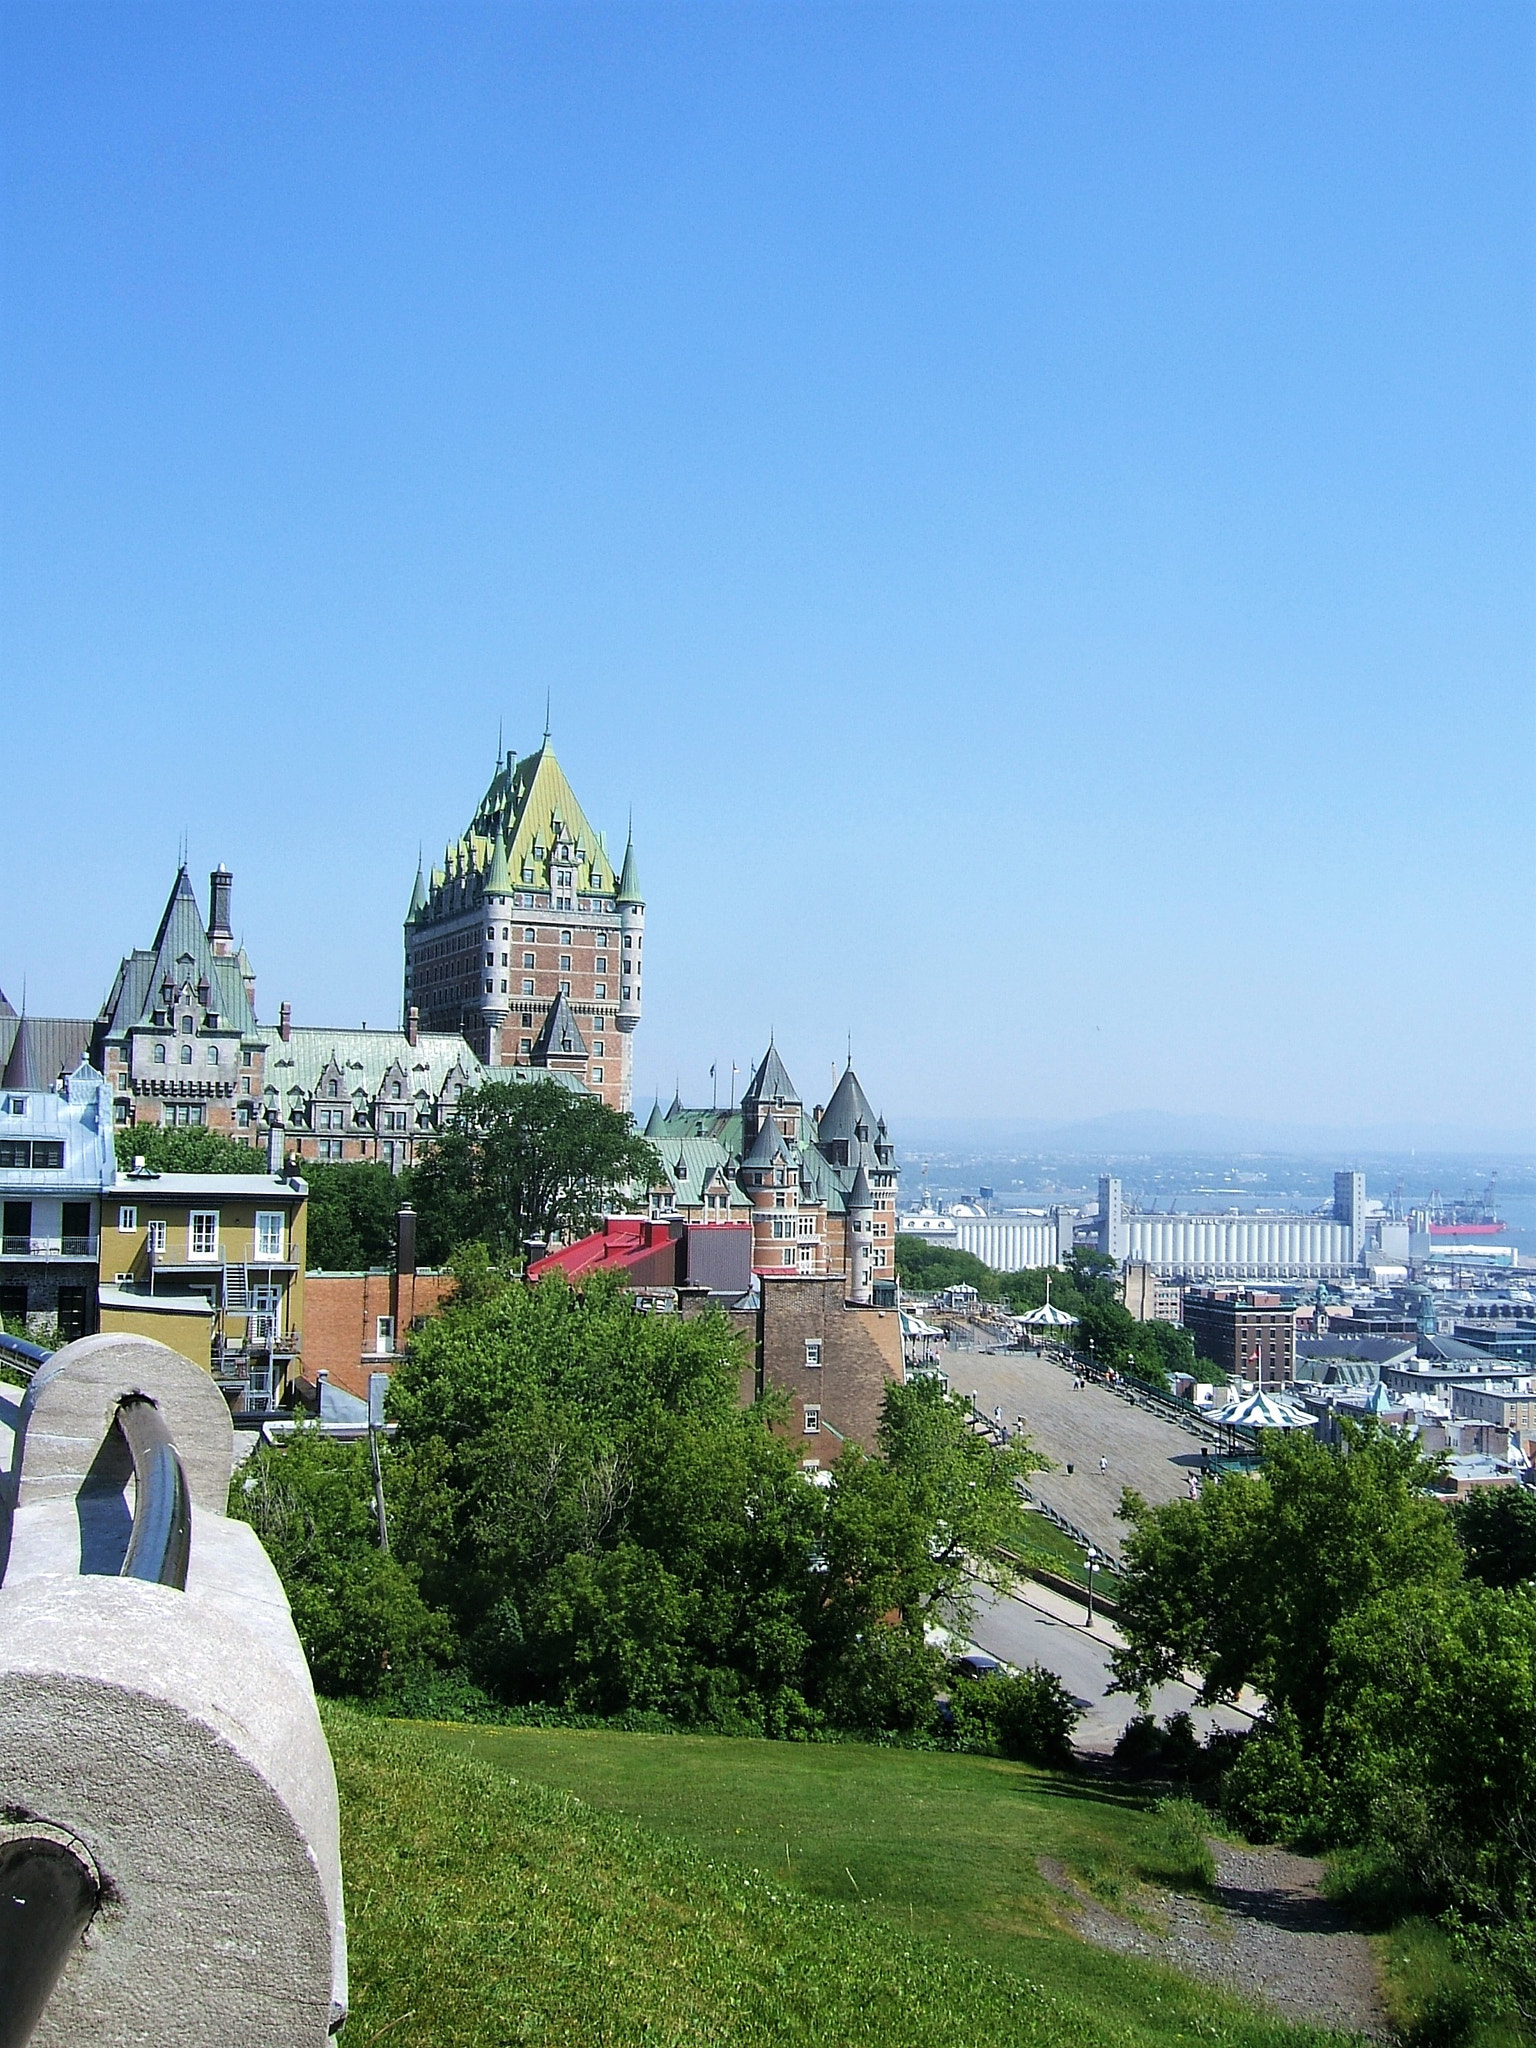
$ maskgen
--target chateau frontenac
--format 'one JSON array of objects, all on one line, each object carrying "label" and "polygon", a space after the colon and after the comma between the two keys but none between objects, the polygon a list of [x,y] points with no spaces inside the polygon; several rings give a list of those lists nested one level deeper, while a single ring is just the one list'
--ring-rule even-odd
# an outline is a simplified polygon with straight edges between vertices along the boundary
[{"label": "chateau frontenac", "polygon": [[589,823],[558,762],[546,734],[538,751],[520,760],[507,751],[463,836],[452,842],[429,875],[419,867],[405,924],[404,1014],[408,1028],[461,1034],[487,1068],[534,1068],[571,1076],[618,1110],[630,1108],[632,1037],[641,1015],[644,913],[630,840],[616,873],[601,834]]}]

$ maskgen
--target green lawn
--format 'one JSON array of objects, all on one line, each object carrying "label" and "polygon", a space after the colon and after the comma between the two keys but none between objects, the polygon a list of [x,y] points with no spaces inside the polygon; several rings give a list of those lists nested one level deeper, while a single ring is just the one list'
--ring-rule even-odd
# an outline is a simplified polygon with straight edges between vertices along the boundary
[{"label": "green lawn", "polygon": [[[1088,1580],[1085,1553],[1078,1543],[1039,1512],[1032,1515],[1030,1523],[1030,1561],[1084,1586]],[[1095,1591],[1113,1599],[1115,1584],[1114,1575],[1099,1568],[1094,1575]]]},{"label": "green lawn", "polygon": [[1084,1946],[1063,1927],[1035,1857],[1057,1855],[1108,1898],[1122,1895],[1138,1878],[1194,1881],[1188,1834],[1119,1795],[994,1760],[845,1746],[390,1723],[326,1708],[341,1790],[353,1971],[352,2048],[387,2038],[393,2048],[491,2048],[510,2042],[673,2043],[1023,2044],[1149,2048],[1196,2039],[1247,2048],[1295,2048],[1307,2038],[1202,1985]]}]

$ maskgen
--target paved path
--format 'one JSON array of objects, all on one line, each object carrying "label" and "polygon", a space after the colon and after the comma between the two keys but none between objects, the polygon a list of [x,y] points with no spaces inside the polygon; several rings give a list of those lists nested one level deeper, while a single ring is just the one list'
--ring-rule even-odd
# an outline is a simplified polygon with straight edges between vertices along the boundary
[{"label": "paved path", "polygon": [[[1086,1711],[1074,1735],[1074,1745],[1084,1751],[1109,1752],[1126,1724],[1140,1711],[1135,1700],[1124,1694],[1107,1694],[1111,1679],[1109,1655],[1119,1633],[1098,1614],[1090,1632],[1085,1608],[1044,1587],[1028,1586],[1019,1597],[999,1597],[984,1591],[970,1635],[976,1646],[1007,1663],[1021,1666],[1037,1663],[1054,1672]],[[1210,1726],[1247,1728],[1253,1716],[1234,1708],[1196,1708],[1194,1688],[1174,1683],[1156,1690],[1150,1708],[1159,1720],[1179,1711],[1188,1711],[1202,1740]]]},{"label": "paved path", "polygon": [[1074,1389],[1072,1375],[1037,1354],[1022,1352],[973,1352],[951,1348],[942,1359],[953,1392],[963,1397],[975,1392],[978,1407],[990,1417],[1001,1407],[1004,1424],[1014,1430],[1020,1417],[1033,1444],[1052,1460],[1055,1470],[1034,1475],[1029,1484],[1033,1493],[1118,1558],[1126,1531],[1118,1515],[1121,1491],[1130,1486],[1154,1504],[1186,1495],[1190,1474],[1202,1470],[1201,1441],[1186,1431],[1092,1383]]}]

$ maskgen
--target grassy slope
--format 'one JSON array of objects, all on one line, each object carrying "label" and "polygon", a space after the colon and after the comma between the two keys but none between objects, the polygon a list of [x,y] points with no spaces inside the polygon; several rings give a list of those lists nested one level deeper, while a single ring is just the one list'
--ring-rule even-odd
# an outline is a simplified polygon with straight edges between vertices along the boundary
[{"label": "grassy slope", "polygon": [[1054,1926],[1034,1855],[1056,1853],[1111,1890],[1139,1870],[1164,1875],[1181,1853],[1152,1817],[1013,1765],[895,1751],[563,1732],[409,1727],[326,1710],[341,1789],[353,1970],[352,2047],[487,2048],[503,2043],[693,2043],[1014,2044],[1148,2048],[1193,2038],[1245,2048],[1292,2048],[1304,2037],[1171,1974],[1087,1948]]}]

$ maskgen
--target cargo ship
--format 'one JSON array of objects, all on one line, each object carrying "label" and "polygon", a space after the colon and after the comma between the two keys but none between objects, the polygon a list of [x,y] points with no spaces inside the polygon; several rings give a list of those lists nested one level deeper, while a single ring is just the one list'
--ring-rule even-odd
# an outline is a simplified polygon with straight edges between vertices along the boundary
[{"label": "cargo ship", "polygon": [[1434,1196],[1428,1214],[1428,1228],[1431,1239],[1449,1240],[1494,1237],[1502,1234],[1507,1226],[1493,1208],[1491,1186],[1484,1198],[1465,1197],[1458,1201],[1444,1203]]}]

